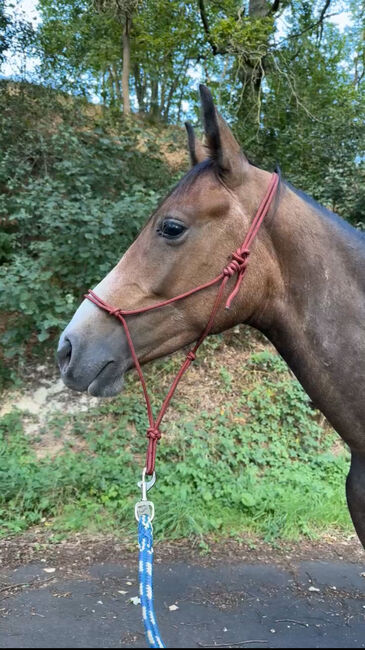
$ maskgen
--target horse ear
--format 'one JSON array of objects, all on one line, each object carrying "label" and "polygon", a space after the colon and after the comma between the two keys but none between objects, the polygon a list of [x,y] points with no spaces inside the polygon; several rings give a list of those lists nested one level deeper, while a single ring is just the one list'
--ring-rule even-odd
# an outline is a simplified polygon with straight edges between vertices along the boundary
[{"label": "horse ear", "polygon": [[209,153],[202,143],[196,139],[193,127],[191,125],[189,122],[185,122],[185,126],[187,131],[189,154],[190,152],[191,165],[194,166],[199,163],[208,158]]},{"label": "horse ear", "polygon": [[235,187],[242,183],[244,176],[245,168],[248,162],[242,151],[240,146],[228,125],[216,110],[211,93],[205,85],[199,85],[204,126],[206,145],[209,153],[209,157],[216,163],[219,174],[228,186]]}]

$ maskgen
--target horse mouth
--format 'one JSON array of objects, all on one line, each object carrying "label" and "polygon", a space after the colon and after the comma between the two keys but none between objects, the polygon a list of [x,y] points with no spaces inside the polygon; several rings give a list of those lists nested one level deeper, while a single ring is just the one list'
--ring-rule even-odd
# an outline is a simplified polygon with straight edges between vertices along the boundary
[{"label": "horse mouth", "polygon": [[115,373],[115,361],[110,361],[101,369],[97,375],[91,382],[87,388],[88,395],[89,394],[96,397],[114,397],[122,391],[124,384],[124,372]]},{"label": "horse mouth", "polygon": [[104,345],[95,345],[90,351],[90,338],[86,342],[73,332],[61,335],[57,356],[62,379],[67,387],[78,392],[86,392],[90,395],[98,397],[111,397],[117,395],[123,389],[125,372],[134,365],[128,355],[123,354],[124,348],[115,350],[108,340]]}]

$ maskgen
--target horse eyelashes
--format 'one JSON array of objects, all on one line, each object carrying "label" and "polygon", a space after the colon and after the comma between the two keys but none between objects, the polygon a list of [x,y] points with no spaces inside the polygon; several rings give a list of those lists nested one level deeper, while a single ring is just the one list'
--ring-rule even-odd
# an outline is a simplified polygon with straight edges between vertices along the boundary
[{"label": "horse eyelashes", "polygon": [[175,239],[182,235],[186,231],[186,226],[182,223],[178,221],[171,219],[165,219],[159,226],[157,229],[157,233],[162,236],[168,239]]}]

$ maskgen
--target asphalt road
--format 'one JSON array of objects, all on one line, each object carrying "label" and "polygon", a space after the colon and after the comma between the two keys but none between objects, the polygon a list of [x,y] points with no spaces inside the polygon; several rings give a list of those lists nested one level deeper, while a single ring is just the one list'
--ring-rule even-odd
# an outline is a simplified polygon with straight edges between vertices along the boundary
[{"label": "asphalt road", "polygon": [[[340,562],[306,561],[293,564],[290,570],[263,564],[236,564],[202,567],[179,563],[162,562],[155,565],[155,590],[156,610],[162,637],[168,647],[183,648],[194,647],[327,648],[365,648],[365,567],[359,564]],[[2,570],[0,574],[0,648],[146,648],[141,619],[140,607],[129,600],[137,595],[136,568],[129,561],[125,564],[95,564],[79,571],[76,566],[71,577],[62,575],[62,570],[42,564],[32,564],[10,571]]]}]

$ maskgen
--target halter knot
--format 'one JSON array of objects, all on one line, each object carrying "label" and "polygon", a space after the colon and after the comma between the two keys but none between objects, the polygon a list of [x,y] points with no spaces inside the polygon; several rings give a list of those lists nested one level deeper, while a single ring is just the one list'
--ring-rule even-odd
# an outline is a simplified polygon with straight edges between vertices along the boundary
[{"label": "halter knot", "polygon": [[147,437],[151,440],[155,441],[159,441],[161,437],[161,433],[157,427],[149,427],[147,431]]},{"label": "halter knot", "polygon": [[188,353],[186,358],[193,362],[196,358],[196,355],[191,349]]},{"label": "halter knot", "polygon": [[110,308],[108,312],[111,316],[114,316],[118,318],[121,314],[121,309],[119,308]]},{"label": "halter knot", "polygon": [[249,250],[242,250],[244,251],[238,250],[231,254],[232,260],[228,264],[223,270],[223,275],[230,277],[237,273],[242,275],[248,263]]}]

